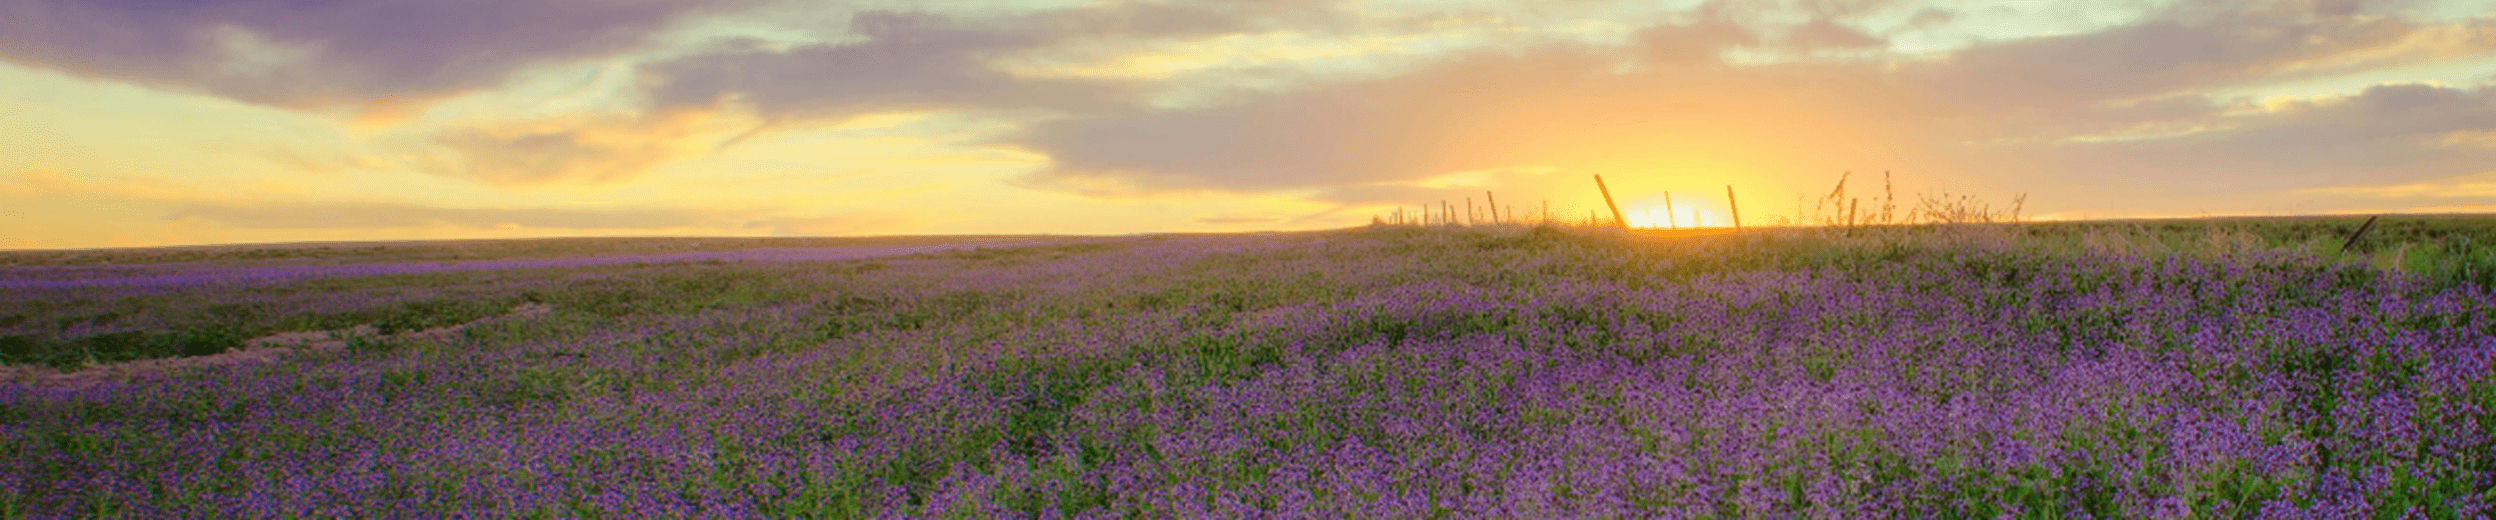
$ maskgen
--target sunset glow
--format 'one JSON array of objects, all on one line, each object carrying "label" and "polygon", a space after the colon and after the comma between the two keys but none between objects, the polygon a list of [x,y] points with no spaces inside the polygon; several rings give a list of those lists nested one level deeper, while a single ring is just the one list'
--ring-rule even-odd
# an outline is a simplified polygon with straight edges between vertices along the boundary
[{"label": "sunset glow", "polygon": [[[158,3],[22,0],[0,10],[0,249],[288,241],[639,235],[1105,234],[1341,228],[1426,204],[1501,201],[1504,211],[1578,219],[1603,207],[1590,176],[1605,175],[1632,226],[1729,226],[1722,187],[1736,187],[1746,225],[1801,220],[1792,199],[1822,195],[1847,171],[1858,194],[1880,190],[1878,172],[1892,172],[1899,197],[1948,191],[2002,200],[2029,193],[2028,214],[2051,218],[2496,211],[2496,21],[2483,2],[1767,2],[1095,1],[938,3],[697,1],[455,0],[373,9],[366,0],[306,6],[268,0]],[[1670,191],[1679,214],[1667,220],[1660,195]]]}]

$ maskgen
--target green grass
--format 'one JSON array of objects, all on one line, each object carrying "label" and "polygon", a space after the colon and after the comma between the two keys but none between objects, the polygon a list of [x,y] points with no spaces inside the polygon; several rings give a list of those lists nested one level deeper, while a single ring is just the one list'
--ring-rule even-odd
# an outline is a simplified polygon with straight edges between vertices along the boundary
[{"label": "green grass", "polygon": [[[982,288],[929,290],[946,272],[1064,260],[1121,249],[1115,242],[964,249],[892,259],[757,266],[687,263],[334,278],[219,293],[23,300],[0,305],[0,362],[72,369],[92,364],[224,352],[250,338],[284,331],[341,330],[367,324],[386,334],[471,322],[534,301],[588,324],[748,308],[803,304],[818,316],[812,335],[788,341],[827,341],[862,334],[903,334],[935,327],[979,337],[1003,337],[1028,324],[1126,313],[1184,311],[1203,328],[1223,327],[1243,313],[1294,305],[1322,305],[1361,291],[1308,270],[1293,280],[1252,280],[1218,275],[1309,259],[1215,252],[1192,266],[1124,284],[1145,289],[1064,300],[1037,314],[991,313],[994,302],[1020,301],[1023,295]],[[1513,232],[1447,234],[1415,227],[1388,226],[1301,235],[1312,240],[1345,233],[1397,247],[1396,255],[1445,256],[1452,261],[1412,261],[1402,279],[1455,279],[1486,287],[1529,286],[1555,276],[1625,283],[1633,287],[1669,285],[1726,272],[1882,265],[1950,248],[1981,250],[1957,274],[2014,284],[2045,262],[2071,255],[2232,257],[2267,251],[2374,266],[2333,270],[2343,287],[2367,283],[2380,272],[2403,272],[2438,287],[2496,282],[2496,217],[2386,216],[2344,256],[2337,247],[2364,219],[2352,217],[1939,225],[1899,224],[1857,227],[1773,228],[1710,236],[1657,236],[1646,232],[1532,227]],[[609,251],[679,250],[858,243],[835,241],[583,239],[340,248],[242,249],[181,259],[244,260],[298,250],[393,258],[480,257]],[[1274,355],[1242,337],[1201,337],[1202,377],[1218,379],[1261,369]],[[1505,330],[1506,323],[1457,320],[1420,323],[1369,323],[1365,327],[1396,337]],[[1590,257],[1547,262],[1526,261],[1491,270],[1454,261],[1458,250],[1526,258],[1555,255]],[[2087,316],[2038,328],[2080,342],[2094,334]],[[48,256],[46,261],[137,260],[91,252]],[[896,261],[922,264],[918,272],[888,277]],[[1607,321],[1558,315],[1499,319]],[[2035,295],[2002,294],[2000,304],[2019,305]],[[793,344],[753,350],[758,353],[799,347]],[[1678,255],[1642,255],[1666,248]]]},{"label": "green grass", "polygon": [[[1021,472],[1023,485],[996,489],[998,503],[1019,514],[1042,517],[1115,502],[1084,476],[1114,453],[1155,459],[1153,425],[1102,422],[1102,412],[1201,409],[1210,405],[1120,384],[1149,369],[1173,388],[1238,388],[1315,362],[1322,386],[1443,397],[1454,407],[1501,407],[1534,366],[1466,366],[1452,374],[1403,374],[1388,367],[1431,361],[1409,352],[1329,365],[1330,354],[1438,339],[1551,331],[1537,346],[1649,364],[1698,359],[1734,345],[1720,336],[1651,334],[1699,327],[1623,309],[1620,293],[1754,270],[1855,272],[1911,266],[1941,278],[1981,280],[1960,293],[1931,295],[1999,307],[2029,306],[2064,295],[2029,293],[2023,284],[2071,255],[2246,256],[2247,236],[2272,249],[2330,240],[2328,226],[2278,235],[2214,225],[2155,232],[2122,224],[2044,224],[1764,230],[1699,238],[1581,229],[1423,230],[1387,227],[1292,235],[1277,240],[1340,240],[1354,247],[1297,247],[1210,254],[1148,273],[1096,268],[1071,288],[1051,284],[1052,260],[1081,261],[1114,248],[1069,246],[996,249],[860,261],[785,264],[626,266],[328,280],[207,297],[29,303],[4,313],[6,326],[51,329],[79,326],[165,327],[162,332],[110,332],[144,339],[231,320],[250,331],[387,323],[397,330],[464,322],[528,301],[552,304],[557,314],[537,321],[480,327],[453,341],[386,344],[305,363],[361,364],[352,375],[290,376],[291,365],[259,374],[295,384],[334,385],[440,408],[484,411],[496,420],[591,416],[621,429],[654,423],[699,430],[714,418],[594,405],[645,396],[732,390],[754,376],[725,370],[803,357],[808,367],[782,390],[733,410],[831,410],[821,422],[769,433],[769,444],[814,445],[884,429],[868,412],[919,395],[860,382],[891,375],[938,374],[908,382],[1002,403],[981,413],[904,419],[929,429],[891,459],[805,475],[768,474],[748,457],[765,444],[718,441],[682,486],[752,493],[791,517],[869,516],[865,482],[899,484],[918,508],[960,467],[976,473]],[[1796,498],[1812,480],[1811,457],[1826,456],[1829,468],[1906,481],[1931,470],[1966,485],[1934,509],[1971,517],[2012,512],[2023,518],[2126,515],[2109,497],[2109,481],[2132,471],[2074,462],[1991,475],[1964,461],[1921,461],[1879,448],[1877,429],[1821,429],[1748,481]],[[1365,318],[1344,301],[1425,280],[1436,286],[1520,299],[1591,280],[1621,282],[1621,289],[1562,304],[1484,312],[1450,309]],[[1290,448],[1383,438],[1376,421],[1321,401],[1302,401],[1251,421],[1254,447]],[[2284,345],[2263,362],[2318,385],[2348,373],[2398,388],[2415,361]],[[2069,318],[2015,324],[2081,346],[2121,341],[2173,348],[2190,330],[2128,331],[2116,327],[2132,309],[2103,305]],[[1518,403],[1518,424],[1482,424],[1414,434],[1416,443],[1451,438],[1512,438],[1630,406],[1595,394],[1585,404]],[[212,391],[83,411],[43,408],[46,414],[162,417],[210,423],[269,408]],[[2252,504],[2312,478],[2218,469],[2191,496],[2200,512],[2217,503]],[[2397,273],[2363,265],[2316,266],[2325,261],[2374,262],[2393,251],[2231,263],[2243,269],[2307,269],[2332,281],[2314,290],[2357,287]],[[1261,482],[1275,466],[1244,452],[1196,459],[1166,470],[1214,486]],[[2099,450],[2146,450],[2155,426],[2109,420],[2040,435]],[[1184,324],[1176,333],[1074,354],[1056,336],[1117,326],[1119,319]],[[1872,361],[1845,348],[1842,337],[1782,358],[1823,384]],[[66,430],[27,443],[104,459],[156,456],[111,447],[139,442]],[[461,474],[520,475],[455,461],[406,475],[403,492],[453,488]],[[2390,503],[2431,504],[2476,492],[2429,474]],[[649,463],[585,446],[553,463],[566,469]],[[1987,375],[1908,366],[1908,379],[1979,390]],[[281,447],[378,434],[346,417],[335,432],[267,440]],[[1789,311],[1785,301],[1815,296],[1789,292],[1721,304],[1727,312]],[[2160,276],[2137,268],[2075,269],[2083,284]],[[2385,333],[2452,327],[2456,317],[2410,313]],[[2342,424],[2278,419],[2279,435],[2329,436]],[[1800,330],[1847,330],[1855,317],[1840,313],[1790,321]],[[2483,385],[2443,405],[2496,407],[2496,385]],[[2317,405],[2386,389],[2312,387]],[[590,370],[574,360],[585,353],[639,359]],[[68,348],[0,337],[0,353]],[[538,509],[545,516],[613,515],[574,504]],[[2236,290],[2219,280],[2173,280],[2175,290]],[[367,298],[387,303],[348,309],[322,309],[324,299]],[[1648,452],[1694,447],[1637,431]],[[2475,250],[2438,244],[2446,259],[2470,260]],[[1730,427],[1695,433],[1701,438],[1756,434]],[[1544,493],[1571,495],[1565,480]]]}]

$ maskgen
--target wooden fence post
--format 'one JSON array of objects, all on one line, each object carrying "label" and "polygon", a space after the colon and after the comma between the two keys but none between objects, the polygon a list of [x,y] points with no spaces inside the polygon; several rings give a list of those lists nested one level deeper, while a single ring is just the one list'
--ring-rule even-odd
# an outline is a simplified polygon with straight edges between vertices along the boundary
[{"label": "wooden fence post", "polygon": [[1490,190],[1485,190],[1486,200],[1486,204],[1492,220],[1495,225],[1501,223],[1501,219],[1499,215],[1499,208],[1494,195]]},{"label": "wooden fence post", "polygon": [[2372,216],[2354,233],[2345,241],[2343,247],[2339,250],[2344,255],[2350,248],[2371,226],[2380,215]]},{"label": "wooden fence post", "polygon": [[1669,191],[1665,191],[1664,198],[1667,206],[1668,226],[1672,229],[1677,229],[1677,217],[1674,212],[1669,193]]},{"label": "wooden fence post", "polygon": [[1598,185],[1599,190],[1603,196],[1607,206],[1615,217],[1615,222],[1617,226],[1624,230],[1629,229],[1621,214],[1599,174],[1593,177]]},{"label": "wooden fence post", "polygon": [[1850,231],[1857,226],[1857,211],[1859,207],[1860,198],[1850,200],[1848,208],[1848,225],[1847,227]]},{"label": "wooden fence post", "polygon": [[1726,186],[1729,204],[1729,212],[1735,227],[1738,232],[1742,227],[1739,217],[1738,210],[1738,203],[1735,199],[1733,188],[1730,184]]}]

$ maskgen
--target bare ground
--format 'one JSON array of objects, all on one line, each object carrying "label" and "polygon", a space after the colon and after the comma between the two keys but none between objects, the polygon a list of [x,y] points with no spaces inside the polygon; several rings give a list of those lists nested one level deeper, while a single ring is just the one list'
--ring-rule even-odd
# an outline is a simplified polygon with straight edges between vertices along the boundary
[{"label": "bare ground", "polygon": [[371,325],[362,325],[333,333],[329,331],[284,332],[247,340],[242,348],[211,355],[142,360],[93,366],[68,372],[55,371],[45,367],[0,365],[0,382],[18,382],[38,385],[85,388],[112,381],[124,381],[136,376],[162,373],[193,368],[273,363],[298,353],[338,351],[346,348],[350,340],[359,339],[438,341],[448,340],[470,327],[493,322],[533,319],[551,314],[553,307],[538,303],[528,303],[516,307],[504,314],[458,324],[381,336]]}]

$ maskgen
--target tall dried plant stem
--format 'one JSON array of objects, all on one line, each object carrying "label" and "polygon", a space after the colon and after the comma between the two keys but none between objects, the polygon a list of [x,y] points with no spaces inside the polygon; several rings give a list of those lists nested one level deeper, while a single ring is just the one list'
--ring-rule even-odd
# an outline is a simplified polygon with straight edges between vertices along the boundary
[{"label": "tall dried plant stem", "polygon": [[1887,224],[1893,222],[1895,206],[1895,199],[1891,177],[1891,172],[1884,170],[1884,189],[1883,206],[1881,210],[1880,219],[1882,223]]}]

